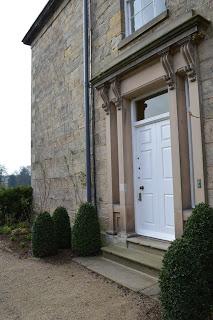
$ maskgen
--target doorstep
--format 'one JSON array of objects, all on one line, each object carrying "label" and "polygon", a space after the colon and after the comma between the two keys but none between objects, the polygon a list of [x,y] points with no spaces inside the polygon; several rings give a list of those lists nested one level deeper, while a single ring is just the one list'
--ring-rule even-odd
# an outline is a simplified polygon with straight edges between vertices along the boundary
[{"label": "doorstep", "polygon": [[157,254],[164,255],[165,253],[168,249],[171,243],[170,241],[162,240],[149,237],[142,236],[138,235],[133,235],[135,236],[128,237],[127,240],[127,247],[132,249],[145,251],[152,252]]},{"label": "doorstep", "polygon": [[102,247],[103,257],[110,260],[111,260],[120,264],[149,275],[153,277],[158,278],[162,265],[163,255],[156,254],[156,253],[151,251],[151,252],[144,250],[137,250],[134,248],[125,247],[117,245],[110,245],[106,247]]}]

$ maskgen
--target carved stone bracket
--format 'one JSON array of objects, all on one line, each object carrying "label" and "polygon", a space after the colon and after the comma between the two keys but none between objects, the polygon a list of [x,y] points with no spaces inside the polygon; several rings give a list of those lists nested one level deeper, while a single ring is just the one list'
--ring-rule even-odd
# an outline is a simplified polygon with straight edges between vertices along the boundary
[{"label": "carved stone bracket", "polygon": [[108,84],[110,83],[104,83],[99,89],[100,94],[102,99],[104,103],[103,102],[102,107],[107,114],[109,114],[110,110],[109,92],[110,85]]},{"label": "carved stone bracket", "polygon": [[184,43],[181,47],[181,52],[183,56],[186,63],[185,72],[186,72],[188,77],[191,82],[196,81],[196,71],[195,66],[194,51],[194,47],[190,40],[189,42]]},{"label": "carved stone bracket", "polygon": [[122,105],[122,101],[120,87],[120,82],[117,78],[115,79],[111,82],[111,87],[113,92],[115,96],[115,97],[112,101],[115,105],[118,110],[121,110]]},{"label": "carved stone bracket", "polygon": [[167,52],[163,52],[161,55],[161,62],[166,74],[165,77],[165,81],[166,81],[168,85],[170,90],[173,90],[175,87],[175,74],[173,68],[172,57],[168,51]]},{"label": "carved stone bracket", "polygon": [[[112,105],[115,105],[118,110],[121,110],[122,104],[122,100],[120,90],[120,83],[118,79],[116,78],[109,83],[109,82],[104,83],[99,89],[100,94],[102,99],[104,103],[103,103],[102,107],[106,113],[107,114],[111,113],[110,112],[110,109]],[[109,96],[110,90],[111,88],[114,96],[114,97],[110,99],[110,94]]]},{"label": "carved stone bracket", "polygon": [[197,32],[192,35],[191,39],[193,43],[198,44],[205,38],[206,34],[206,32],[204,31],[199,31],[201,32]]}]

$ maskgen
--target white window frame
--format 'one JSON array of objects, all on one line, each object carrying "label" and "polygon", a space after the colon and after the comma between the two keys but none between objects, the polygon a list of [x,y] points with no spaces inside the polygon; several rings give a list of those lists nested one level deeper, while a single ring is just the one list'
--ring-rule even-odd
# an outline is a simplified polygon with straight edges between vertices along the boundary
[{"label": "white window frame", "polygon": [[[125,17],[125,35],[128,36],[132,34],[138,30],[138,28],[136,31],[132,31],[130,18],[131,16],[131,11],[130,4],[131,0],[123,0],[125,1],[124,5]],[[161,13],[157,14],[156,11],[156,2],[160,0],[152,0],[154,8],[154,15],[153,19],[149,20],[151,21]],[[142,24],[141,27],[145,26],[147,23],[146,24]],[[166,9],[166,3],[165,5],[165,11]]]}]

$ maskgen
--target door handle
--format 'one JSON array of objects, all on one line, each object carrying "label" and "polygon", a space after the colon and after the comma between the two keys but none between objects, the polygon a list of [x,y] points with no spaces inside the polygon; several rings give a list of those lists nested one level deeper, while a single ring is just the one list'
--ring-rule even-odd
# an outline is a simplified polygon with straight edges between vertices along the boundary
[{"label": "door handle", "polygon": [[144,186],[140,186],[140,190],[144,190]]},{"label": "door handle", "polygon": [[138,201],[142,201],[142,194],[141,191],[138,195]]}]

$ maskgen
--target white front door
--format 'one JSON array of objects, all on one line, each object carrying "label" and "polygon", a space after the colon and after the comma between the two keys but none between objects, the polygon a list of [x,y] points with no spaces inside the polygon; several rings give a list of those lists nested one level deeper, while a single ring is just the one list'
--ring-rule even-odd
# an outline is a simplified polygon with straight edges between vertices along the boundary
[{"label": "white front door", "polygon": [[172,168],[171,149],[170,124],[169,115],[166,119],[165,117],[157,117],[156,121],[142,123],[142,122],[133,128],[134,132],[134,157],[135,210],[136,233],[146,236],[167,240],[172,240],[175,238],[174,217],[173,190],[173,181]]}]

